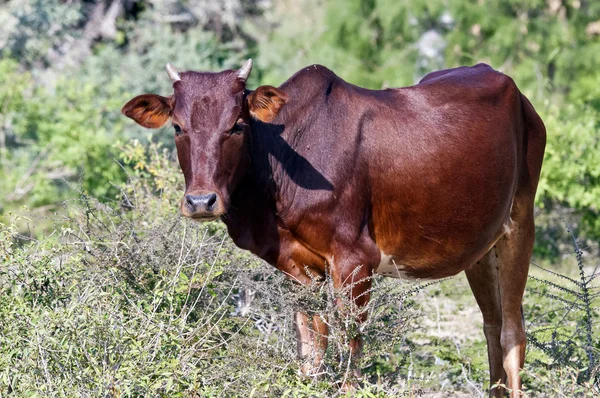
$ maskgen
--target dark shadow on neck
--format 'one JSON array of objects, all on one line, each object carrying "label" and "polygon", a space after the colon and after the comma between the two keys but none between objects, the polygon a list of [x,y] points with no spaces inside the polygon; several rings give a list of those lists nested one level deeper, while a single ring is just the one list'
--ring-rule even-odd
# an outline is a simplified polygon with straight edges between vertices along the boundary
[{"label": "dark shadow on neck", "polygon": [[[333,185],[316,169],[312,165],[306,158],[296,152],[284,139],[281,135],[285,129],[285,125],[271,124],[265,123],[258,121],[252,121],[252,136],[251,173],[267,184],[273,184],[274,172],[273,168],[277,169],[280,167],[291,180],[299,187],[309,190],[320,190],[333,191]],[[269,158],[269,154],[273,157],[276,163],[272,164]]]}]

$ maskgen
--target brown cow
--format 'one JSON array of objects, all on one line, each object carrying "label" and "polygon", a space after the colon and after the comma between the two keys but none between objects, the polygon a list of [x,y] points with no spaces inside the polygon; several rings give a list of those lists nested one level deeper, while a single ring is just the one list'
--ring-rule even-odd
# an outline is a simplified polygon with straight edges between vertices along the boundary
[{"label": "brown cow", "polygon": [[[179,72],[167,65],[175,93],[167,98],[149,93],[133,98],[121,111],[144,127],[159,128],[172,118],[179,161],[185,177],[186,191],[180,207],[183,215],[200,220],[223,219],[235,244],[261,257],[302,284],[312,281],[306,272],[318,275],[330,272],[336,286],[342,287],[351,279],[364,281],[352,286],[350,295],[359,307],[367,304],[372,273],[409,278],[444,278],[464,270],[482,313],[488,348],[491,383],[507,381],[515,397],[521,387],[519,369],[523,367],[526,341],[521,305],[534,241],[534,199],[545,147],[545,127],[528,100],[519,91],[512,79],[484,64],[434,72],[412,87],[374,91],[351,85],[320,64],[302,69],[279,87],[262,86],[251,92],[245,85],[252,66],[251,59],[238,71],[227,70],[219,73]],[[309,355],[313,333],[328,333],[320,318],[296,313],[300,356]],[[326,340],[317,336],[314,341],[323,350]],[[494,388],[489,394],[500,397],[504,391]],[[361,343],[356,338],[351,345],[356,351]]]}]

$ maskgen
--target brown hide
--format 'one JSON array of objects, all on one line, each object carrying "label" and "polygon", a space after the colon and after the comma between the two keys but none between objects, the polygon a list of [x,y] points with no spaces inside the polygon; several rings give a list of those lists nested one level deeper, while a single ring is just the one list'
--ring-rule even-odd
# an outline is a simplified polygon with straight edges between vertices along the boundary
[{"label": "brown hide", "polygon": [[232,195],[228,217],[224,219],[235,242],[283,269],[306,264],[323,272],[327,262],[346,275],[360,263],[374,271],[381,262],[381,252],[391,256],[401,275],[412,278],[442,278],[462,271],[483,256],[510,226],[510,212],[516,191],[524,191],[533,198],[543,155],[543,135],[533,138],[536,152],[526,162],[525,141],[527,135],[522,96],[511,79],[485,65],[448,70],[409,88],[370,91],[348,84],[324,67],[316,65],[300,71],[279,88],[289,96],[288,103],[269,125],[252,119],[251,168]]}]

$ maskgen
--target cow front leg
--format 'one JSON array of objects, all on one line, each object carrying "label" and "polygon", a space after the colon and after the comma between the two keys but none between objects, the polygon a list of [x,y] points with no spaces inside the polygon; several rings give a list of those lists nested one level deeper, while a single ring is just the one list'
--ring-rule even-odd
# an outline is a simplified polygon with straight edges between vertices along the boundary
[{"label": "cow front leg", "polygon": [[338,294],[343,295],[336,298],[336,303],[338,307],[340,317],[343,325],[349,326],[345,331],[348,335],[349,353],[349,357],[345,360],[356,376],[360,377],[360,370],[357,366],[359,360],[362,352],[362,339],[359,332],[360,324],[364,322],[367,318],[367,314],[366,307],[370,298],[370,292],[372,284],[372,267],[367,264],[351,266],[352,262],[348,262],[346,266],[336,266],[332,267],[332,275],[334,288]]},{"label": "cow front leg", "polygon": [[300,371],[304,376],[315,376],[320,373],[323,362],[324,354],[327,348],[328,338],[328,326],[319,315],[310,315],[301,311],[297,311],[294,318],[294,322],[296,330],[298,358],[303,362]]}]

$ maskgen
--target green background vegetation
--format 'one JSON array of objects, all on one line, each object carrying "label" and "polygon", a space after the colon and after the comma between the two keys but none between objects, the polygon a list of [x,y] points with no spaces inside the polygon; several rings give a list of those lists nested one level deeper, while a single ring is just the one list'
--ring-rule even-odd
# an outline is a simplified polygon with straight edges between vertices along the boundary
[{"label": "green background vegetation", "polygon": [[[227,291],[241,289],[232,271],[245,265],[264,273],[263,266],[231,247],[213,256],[176,262],[177,253],[154,247],[144,254],[133,247],[158,237],[177,246],[186,228],[221,242],[224,230],[218,223],[207,227],[190,226],[175,215],[183,180],[174,157],[171,129],[143,130],[120,114],[120,107],[134,95],[147,92],[169,95],[171,86],[163,67],[169,61],[181,70],[219,70],[239,67],[248,56],[255,59],[249,86],[278,85],[303,66],[321,62],[349,82],[374,89],[411,85],[431,70],[485,62],[511,76],[545,121],[549,136],[537,201],[538,240],[535,260],[567,274],[577,273],[576,262],[563,256],[572,247],[562,222],[567,219],[586,246],[586,262],[597,264],[600,227],[600,2],[580,0],[295,0],[144,0],[14,0],[0,4],[0,293],[0,396],[12,391],[33,396],[66,395],[67,386],[77,386],[72,395],[171,396],[264,394],[274,387],[277,394],[331,395],[326,385],[307,383],[294,375],[293,354],[281,348],[291,335],[274,345],[264,344],[252,359],[234,356],[265,337],[246,319],[232,316]],[[470,382],[482,389],[487,375],[483,336],[470,336],[455,347],[452,339],[416,325],[409,340],[385,364],[374,359],[369,368],[375,386],[378,375],[406,375],[409,368],[436,381],[418,384],[441,392],[440,385],[470,396]],[[540,350],[527,353],[533,360],[527,382],[535,393],[551,386],[559,390],[581,371]],[[558,320],[548,297],[550,286],[533,282],[531,300],[526,305],[532,325],[549,325],[560,321],[579,331],[587,314],[578,311]],[[419,292],[427,302],[438,296],[453,303],[437,319],[474,307],[463,279],[446,282]],[[195,281],[189,268],[209,266],[215,257],[223,276]],[[199,298],[197,310],[186,308],[189,297]],[[578,358],[576,344],[560,354]],[[228,341],[197,350],[201,341]],[[539,339],[562,341],[560,335],[540,334]],[[216,379],[216,367],[233,376]],[[202,329],[218,318],[220,327]],[[227,304],[216,308],[210,296]],[[455,333],[481,334],[478,328]],[[453,289],[456,283],[463,288],[457,297]],[[260,316],[277,316],[264,309]],[[194,240],[184,247],[193,251]],[[374,386],[365,395],[379,392]]]},{"label": "green background vegetation", "polygon": [[[256,59],[250,85],[269,84],[278,85],[302,67],[314,63],[322,63],[350,82],[371,88],[411,85],[432,69],[485,62],[513,77],[547,123],[548,147],[538,198],[539,209],[566,208],[580,231],[589,239],[600,239],[600,145],[597,132],[600,115],[600,3],[591,1],[470,1],[310,0],[281,2],[229,0],[221,2],[197,1],[105,1],[15,0],[0,6],[0,165],[0,214],[26,206],[43,214],[55,209],[63,200],[77,194],[67,184],[78,183],[84,192],[112,200],[119,194],[114,186],[126,181],[126,172],[117,164],[124,159],[116,143],[132,139],[160,141],[172,149],[171,133],[167,128],[150,134],[121,117],[119,110],[126,100],[144,91],[168,94],[171,87],[164,71],[165,62],[171,62],[181,69],[216,70],[239,67],[248,56]],[[558,255],[551,236],[539,244],[537,254]]]}]

